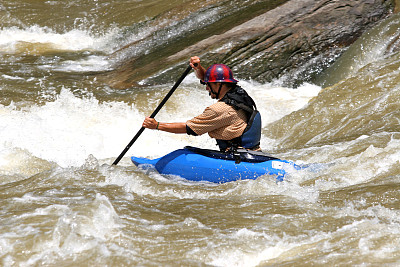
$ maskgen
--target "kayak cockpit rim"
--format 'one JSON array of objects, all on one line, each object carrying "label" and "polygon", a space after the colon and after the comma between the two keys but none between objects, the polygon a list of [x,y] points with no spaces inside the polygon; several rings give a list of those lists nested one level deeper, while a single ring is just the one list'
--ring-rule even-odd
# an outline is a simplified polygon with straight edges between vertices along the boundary
[{"label": "kayak cockpit rim", "polygon": [[258,163],[273,160],[280,160],[265,153],[258,151],[254,151],[243,149],[238,149],[234,152],[223,152],[215,150],[198,148],[196,147],[186,146],[183,148],[192,152],[211,158],[227,160],[232,160],[241,162]]}]

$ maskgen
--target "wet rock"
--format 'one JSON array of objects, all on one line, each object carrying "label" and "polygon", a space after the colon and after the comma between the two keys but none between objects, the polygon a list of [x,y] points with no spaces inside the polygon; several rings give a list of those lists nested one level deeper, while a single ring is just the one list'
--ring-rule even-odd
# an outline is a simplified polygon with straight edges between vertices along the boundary
[{"label": "wet rock", "polygon": [[391,54],[400,51],[400,33],[396,33],[393,37],[392,41],[391,41],[387,47],[385,53],[387,54]]},{"label": "wet rock", "polygon": [[274,79],[280,79],[288,85],[295,86],[305,81],[312,81],[314,77],[327,67],[351,44],[364,32],[372,27],[375,23],[388,15],[394,7],[394,2],[390,0],[362,0],[352,1],[330,0],[291,0],[275,8],[253,18],[222,33],[210,36],[162,59],[163,65],[156,61],[146,62],[144,67],[149,70],[149,77],[143,77],[143,72],[139,73],[129,61],[107,75],[111,86],[119,88],[129,87],[139,81],[145,79],[147,83],[156,83],[167,80],[172,80],[184,70],[190,56],[199,55],[204,61],[204,66],[214,63],[225,63],[233,69],[236,76],[241,79],[251,79],[261,82],[268,82]]}]

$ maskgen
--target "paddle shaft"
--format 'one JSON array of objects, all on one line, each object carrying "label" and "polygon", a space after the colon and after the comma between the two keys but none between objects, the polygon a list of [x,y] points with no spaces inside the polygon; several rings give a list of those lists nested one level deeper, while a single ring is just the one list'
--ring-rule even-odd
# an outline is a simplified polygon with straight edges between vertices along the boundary
[{"label": "paddle shaft", "polygon": [[[187,68],[171,89],[158,106],[150,116],[150,118],[154,118],[168,100],[183,80],[191,70],[192,68],[193,67],[189,66]],[[117,165],[122,158],[130,148],[136,141],[143,132],[145,128],[141,126],[141,128],[121,153],[116,159],[113,163],[113,165]]]}]

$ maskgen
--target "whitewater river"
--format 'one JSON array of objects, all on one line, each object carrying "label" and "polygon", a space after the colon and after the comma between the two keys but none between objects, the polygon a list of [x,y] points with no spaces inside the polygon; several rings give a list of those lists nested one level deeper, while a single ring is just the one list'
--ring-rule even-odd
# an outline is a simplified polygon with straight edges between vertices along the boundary
[{"label": "whitewater river", "polygon": [[[263,84],[241,79],[240,84],[253,96],[263,117],[262,149],[276,156],[302,164],[310,164],[313,168],[290,172],[284,181],[277,183],[273,176],[224,184],[196,183],[141,170],[131,164],[129,155],[154,158],[186,145],[216,149],[215,143],[206,136],[192,137],[146,130],[117,166],[110,166],[139,129],[144,117],[150,114],[173,85],[170,81],[158,85],[134,87],[126,90],[112,89],[99,80],[96,74],[113,69],[120,60],[154,47],[154,39],[117,56],[114,52],[158,29],[162,23],[173,24],[179,17],[165,15],[172,10],[182,17],[195,6],[191,1],[131,0],[118,1],[94,0],[40,1],[23,0],[17,1],[1,0],[0,8],[0,266],[351,266],[399,266],[400,259],[400,56],[394,45],[400,33],[400,17],[394,15],[366,34],[345,53],[317,84],[305,83],[297,88],[285,88],[278,81]],[[184,121],[200,113],[213,102],[191,72],[157,116],[160,121]],[[226,11],[217,5],[212,11],[213,17]],[[173,27],[169,29],[172,39],[182,31]],[[162,38],[156,42],[168,42],[164,34],[153,35]]]}]

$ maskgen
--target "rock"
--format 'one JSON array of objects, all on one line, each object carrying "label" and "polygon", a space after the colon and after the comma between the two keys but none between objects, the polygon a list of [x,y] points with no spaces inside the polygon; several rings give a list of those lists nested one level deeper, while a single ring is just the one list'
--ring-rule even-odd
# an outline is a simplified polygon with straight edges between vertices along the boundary
[{"label": "rock", "polygon": [[258,16],[219,34],[213,35],[170,55],[163,60],[163,66],[154,61],[148,62],[142,67],[148,70],[149,77],[144,77],[142,72],[132,68],[133,64],[128,61],[106,76],[113,87],[122,88],[131,86],[145,78],[147,83],[155,83],[167,80],[174,80],[184,69],[190,56],[199,55],[205,62],[204,66],[213,63],[224,63],[230,66],[238,79],[251,79],[261,82],[268,82],[280,78],[288,85],[295,86],[305,81],[312,81],[314,77],[327,67],[351,44],[364,32],[372,27],[375,23],[388,15],[393,8],[393,0],[358,0],[352,1],[330,0],[291,0]]}]

